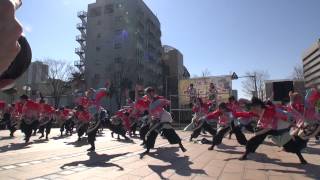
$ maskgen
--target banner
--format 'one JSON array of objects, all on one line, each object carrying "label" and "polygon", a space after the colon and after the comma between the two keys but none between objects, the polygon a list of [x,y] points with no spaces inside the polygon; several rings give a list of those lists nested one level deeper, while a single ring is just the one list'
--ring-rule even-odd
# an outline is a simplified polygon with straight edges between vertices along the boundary
[{"label": "banner", "polygon": [[208,77],[205,77],[188,79],[179,81],[179,105],[181,106],[188,105],[190,100],[189,96],[188,95],[188,89],[190,84],[194,84],[194,88],[196,89],[197,93],[197,97],[201,97],[204,101],[208,101],[209,95],[209,91],[210,83],[214,84],[218,92],[217,99],[218,103],[223,102],[227,102],[228,98],[229,98],[231,93],[232,93],[232,81],[230,76],[212,76]]}]

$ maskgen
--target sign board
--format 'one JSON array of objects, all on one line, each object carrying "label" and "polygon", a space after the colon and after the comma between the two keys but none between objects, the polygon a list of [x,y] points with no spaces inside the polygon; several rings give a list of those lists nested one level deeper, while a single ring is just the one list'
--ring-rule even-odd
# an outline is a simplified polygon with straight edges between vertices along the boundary
[{"label": "sign board", "polygon": [[188,95],[188,89],[190,84],[194,84],[194,88],[195,88],[197,92],[197,96],[203,98],[204,101],[207,101],[209,96],[209,89],[210,83],[214,83],[215,86],[218,92],[217,101],[220,102],[226,102],[230,96],[230,95],[232,91],[232,80],[230,75],[226,76],[215,76],[196,78],[188,79],[179,81],[179,105],[181,106],[188,105],[190,100],[189,96]]}]

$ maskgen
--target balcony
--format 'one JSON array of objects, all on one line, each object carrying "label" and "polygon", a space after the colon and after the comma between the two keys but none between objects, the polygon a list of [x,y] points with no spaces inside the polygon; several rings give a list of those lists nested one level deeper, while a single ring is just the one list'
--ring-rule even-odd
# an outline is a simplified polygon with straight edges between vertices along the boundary
[{"label": "balcony", "polygon": [[85,53],[83,49],[81,48],[75,48],[75,53],[79,55],[80,55]]},{"label": "balcony", "polygon": [[85,11],[79,11],[77,14],[77,15],[79,18],[83,18],[87,17],[87,12]]},{"label": "balcony", "polygon": [[77,35],[76,37],[76,41],[80,42],[84,42],[86,39],[87,38],[81,35]]},{"label": "balcony", "polygon": [[79,67],[83,67],[84,66],[84,62],[80,60],[81,61],[76,61],[74,62],[74,66]]},{"label": "balcony", "polygon": [[86,29],[86,25],[82,23],[78,23],[77,25],[77,29],[82,30]]}]

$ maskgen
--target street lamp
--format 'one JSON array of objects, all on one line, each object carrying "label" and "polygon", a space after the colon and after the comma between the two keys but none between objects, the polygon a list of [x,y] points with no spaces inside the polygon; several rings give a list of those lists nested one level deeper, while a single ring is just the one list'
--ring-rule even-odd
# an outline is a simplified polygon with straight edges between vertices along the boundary
[{"label": "street lamp", "polygon": [[253,96],[257,97],[258,95],[257,84],[256,73],[254,73],[254,75],[243,76],[239,77],[235,72],[231,75],[231,80],[236,80],[240,78],[253,78],[254,80],[254,85],[255,91],[253,92]]}]

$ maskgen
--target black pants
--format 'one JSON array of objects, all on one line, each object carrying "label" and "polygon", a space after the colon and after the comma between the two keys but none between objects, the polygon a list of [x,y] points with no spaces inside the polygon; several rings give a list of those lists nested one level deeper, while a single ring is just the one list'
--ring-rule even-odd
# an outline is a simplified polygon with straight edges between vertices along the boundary
[{"label": "black pants", "polygon": [[46,133],[46,137],[50,134],[52,125],[52,120],[50,120],[50,121],[43,125],[42,124],[39,128],[39,132],[43,135],[42,136],[44,135],[44,130]]},{"label": "black pants", "polygon": [[35,127],[38,125],[36,121],[34,121],[30,124],[25,123],[24,119],[23,121],[22,119],[21,126],[21,130],[25,135],[25,140],[28,141],[29,141],[30,138]]},{"label": "black pants", "polygon": [[246,154],[253,153],[255,153],[256,149],[264,142],[265,138],[269,135],[276,134],[276,131],[274,130],[269,130],[269,131],[263,134],[257,135],[253,137],[249,140],[248,141],[246,145]]},{"label": "black pants", "polygon": [[78,130],[77,133],[79,138],[83,136],[87,130],[88,125],[87,124],[83,124]]},{"label": "black pants", "polygon": [[199,125],[194,129],[192,134],[191,135],[191,139],[196,138],[201,134],[202,129],[203,129],[208,132],[213,136],[215,136],[217,132],[216,131],[216,130],[209,125],[205,120],[204,122]]},{"label": "black pants", "polygon": [[140,128],[139,135],[140,135],[140,139],[144,141],[142,142],[145,142],[145,137],[149,130],[149,125],[144,125]]},{"label": "black pants", "polygon": [[[168,140],[170,144],[177,144],[181,143],[181,139],[180,138],[177,134],[174,129],[163,129],[161,130],[164,137]],[[154,148],[154,147],[158,134],[157,130],[153,130],[153,132],[152,130],[147,138],[146,143],[146,145],[147,149],[151,149]]]},{"label": "black pants", "polygon": [[242,128],[238,126],[234,126],[236,127],[233,127],[232,131],[235,133],[236,137],[237,140],[240,145],[245,145],[247,144],[247,140],[241,129]]},{"label": "black pants", "polygon": [[3,117],[3,121],[5,122],[7,127],[10,132],[10,134],[12,137],[14,133],[17,129],[16,127],[17,125],[12,122],[11,115],[8,113],[4,113]]},{"label": "black pants", "polygon": [[292,138],[288,143],[286,143],[283,147],[286,152],[295,153],[300,153],[302,149],[306,148],[307,146],[307,142],[309,141],[301,139],[299,136],[295,136],[293,140]]},{"label": "black pants", "polygon": [[66,134],[70,133],[68,134],[72,135],[73,130],[74,126],[74,123],[72,119],[68,119],[65,123],[64,126],[65,124]]},{"label": "black pants", "polygon": [[[220,128],[217,133],[213,138],[212,144],[213,146],[221,144],[224,137],[227,132],[231,130],[232,127],[228,126],[229,127]],[[245,136],[242,132],[240,128],[241,127],[234,126],[232,130],[235,133],[236,137],[237,140],[240,145],[245,145],[247,144],[247,140]]]},{"label": "black pants", "polygon": [[131,132],[134,134],[132,135],[136,135],[137,126],[137,122],[133,122],[132,126],[131,127]]},{"label": "black pants", "polygon": [[66,122],[64,122],[60,125],[60,130],[62,136],[63,131],[65,130]]},{"label": "black pants", "polygon": [[36,120],[34,126],[33,127],[33,131],[35,135],[37,131],[37,129],[38,129],[40,124],[39,120]]}]

